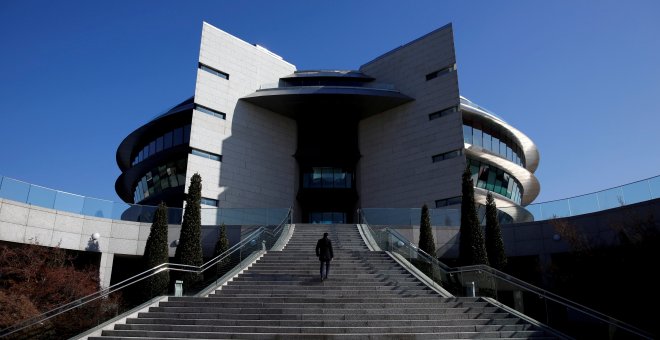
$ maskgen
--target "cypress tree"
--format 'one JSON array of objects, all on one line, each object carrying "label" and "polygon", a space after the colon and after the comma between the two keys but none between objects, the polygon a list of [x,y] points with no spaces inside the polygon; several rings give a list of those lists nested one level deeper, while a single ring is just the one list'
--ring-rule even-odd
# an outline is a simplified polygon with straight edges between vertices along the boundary
[{"label": "cypress tree", "polygon": [[[220,229],[218,241],[216,243],[213,256],[214,258],[220,255],[225,252],[229,249],[229,243],[226,230],[226,226],[223,222]],[[224,274],[225,269],[229,262],[229,257],[219,261],[215,266],[215,274],[220,275]]]},{"label": "cypress tree", "polygon": [[486,229],[485,236],[486,240],[485,242],[489,261],[492,267],[501,270],[506,266],[507,262],[501,230],[501,228],[497,216],[497,208],[492,194],[489,192],[487,196],[486,207]]},{"label": "cypress tree", "polygon": [[420,230],[419,243],[419,248],[431,256],[436,257],[436,253],[434,237],[432,231],[430,219],[429,210],[426,204],[423,204],[421,212]]},{"label": "cypress tree", "polygon": [[[169,262],[168,249],[168,235],[167,208],[165,204],[161,202],[155,212],[149,235],[146,244],[143,256],[143,267],[145,271],[161,264]],[[144,300],[161,295],[166,295],[168,291],[169,279],[169,271],[164,271],[148,278],[144,282],[144,288],[141,290],[143,299]]]},{"label": "cypress tree", "polygon": [[462,191],[461,214],[461,218],[459,246],[459,260],[462,265],[488,264],[488,259],[486,254],[485,243],[477,215],[474,196],[474,185],[471,176],[469,164],[462,175]]},{"label": "cypress tree", "polygon": [[[202,180],[200,175],[196,173],[192,176],[191,181],[186,198],[186,205],[183,218],[178,245],[175,252],[175,262],[181,264],[200,266],[203,264],[203,257],[201,243],[201,193],[202,187],[201,182]],[[201,280],[200,274],[191,273],[185,273],[177,276],[184,281],[184,288],[193,286]]]}]

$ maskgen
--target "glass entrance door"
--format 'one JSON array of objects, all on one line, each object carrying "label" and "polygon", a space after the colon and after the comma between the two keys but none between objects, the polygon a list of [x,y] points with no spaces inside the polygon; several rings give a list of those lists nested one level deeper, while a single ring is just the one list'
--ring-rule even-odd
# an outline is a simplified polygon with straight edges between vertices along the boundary
[{"label": "glass entrance door", "polygon": [[346,224],[346,213],[340,212],[310,212],[309,215],[309,223],[316,224]]}]

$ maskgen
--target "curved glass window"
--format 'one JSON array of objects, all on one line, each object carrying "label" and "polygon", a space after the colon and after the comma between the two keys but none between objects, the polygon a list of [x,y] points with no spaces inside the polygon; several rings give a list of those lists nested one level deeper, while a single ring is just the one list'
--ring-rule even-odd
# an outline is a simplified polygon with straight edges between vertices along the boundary
[{"label": "curved glass window", "polygon": [[464,142],[473,145],[480,147],[492,153],[517,164],[524,167],[525,166],[524,153],[514,141],[513,136],[505,131],[494,125],[484,125],[480,122],[470,121],[464,121],[463,130]]},{"label": "curved glass window", "polygon": [[133,166],[141,162],[145,159],[157,153],[182,144],[188,144],[190,140],[190,134],[191,126],[189,123],[188,125],[169,131],[154,139],[146,142],[136,149],[140,150],[134,157],[132,164]]},{"label": "curved glass window", "polygon": [[315,167],[310,170],[303,173],[303,188],[353,188],[353,174],[346,169],[329,167]]},{"label": "curved glass window", "polygon": [[475,186],[499,194],[512,200],[518,204],[521,204],[521,201],[523,192],[521,184],[510,174],[499,168],[490,164],[468,158],[467,160],[470,167],[470,171],[472,175],[472,179]]},{"label": "curved glass window", "polygon": [[159,193],[166,189],[184,186],[186,178],[186,159],[181,159],[176,161],[170,162],[150,170],[138,181],[134,193],[134,202],[137,203],[151,196]]}]

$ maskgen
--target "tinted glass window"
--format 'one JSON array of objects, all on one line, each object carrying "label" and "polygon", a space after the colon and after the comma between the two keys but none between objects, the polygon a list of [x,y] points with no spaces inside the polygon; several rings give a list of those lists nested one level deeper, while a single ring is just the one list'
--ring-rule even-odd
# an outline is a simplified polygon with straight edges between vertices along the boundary
[{"label": "tinted glass window", "polygon": [[159,152],[163,150],[163,138],[161,135],[156,141],[156,152]]},{"label": "tinted glass window", "polygon": [[524,166],[524,155],[516,143],[511,140],[507,135],[507,133],[502,131],[496,126],[485,126],[478,121],[464,120],[463,130],[464,142],[481,147],[491,152],[517,164]]},{"label": "tinted glass window", "polygon": [[483,135],[481,130],[474,128],[473,131],[473,137],[474,145],[481,147],[483,144]]},{"label": "tinted glass window", "polygon": [[464,142],[469,144],[473,144],[472,127],[467,125],[463,125],[463,128]]},{"label": "tinted glass window", "polygon": [[174,146],[179,145],[183,143],[183,128],[178,128],[174,130],[173,137],[173,144]]},{"label": "tinted glass window", "polygon": [[181,176],[185,176],[185,168],[186,164],[185,160],[180,160],[175,162],[169,162],[164,165],[161,165],[147,172],[138,182],[135,188],[134,195],[135,202],[137,203],[150,196],[161,192],[165,189],[172,187],[182,186],[184,182],[177,179],[177,173]]},{"label": "tinted glass window", "polygon": [[163,138],[164,140],[164,149],[168,149],[168,148],[172,147],[172,141],[173,133],[170,131],[165,134]]},{"label": "tinted glass window", "polygon": [[191,125],[186,125],[184,128],[184,138],[183,136],[184,143],[189,143],[190,139]]},{"label": "tinted glass window", "polygon": [[484,189],[497,193],[511,199],[515,202],[520,204],[522,194],[520,185],[511,175],[500,169],[492,165],[468,158],[468,161],[472,175],[473,182],[475,186]]},{"label": "tinted glass window", "polygon": [[481,187],[486,185],[483,183],[487,182],[488,179],[489,167],[487,164],[481,164],[479,172],[478,181],[478,186]]},{"label": "tinted glass window", "polygon": [[315,167],[308,171],[304,172],[302,176],[303,180],[303,188],[352,188],[352,181],[353,177],[351,172],[341,168],[325,167]]},{"label": "tinted glass window", "polygon": [[491,151],[496,154],[499,154],[500,141],[497,137],[493,136],[492,137],[492,144]]},{"label": "tinted glass window", "polygon": [[492,143],[491,135],[485,132],[483,132],[483,148],[487,150],[491,150],[492,148],[492,146],[491,141]]}]

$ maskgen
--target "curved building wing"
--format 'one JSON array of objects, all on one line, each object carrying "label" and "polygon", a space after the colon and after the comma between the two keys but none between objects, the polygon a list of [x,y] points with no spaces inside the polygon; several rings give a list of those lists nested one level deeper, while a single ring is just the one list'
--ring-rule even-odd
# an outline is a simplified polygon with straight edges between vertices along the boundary
[{"label": "curved building wing", "polygon": [[194,106],[193,98],[189,98],[166,112],[156,117],[146,124],[135,130],[124,139],[118,148],[116,156],[117,162],[122,173],[115,183],[115,189],[121,199],[128,203],[136,203],[156,205],[162,201],[171,207],[182,207],[185,180],[187,156],[190,151],[189,147],[192,111]]},{"label": "curved building wing", "polygon": [[500,126],[500,128],[507,130],[516,138],[523,151],[526,162],[525,168],[531,172],[535,172],[538,167],[540,159],[539,151],[536,146],[529,137],[504,121],[504,120],[491,112],[481,107],[464,97],[461,97],[461,107],[464,116],[468,117],[479,116],[484,118],[491,123]]},{"label": "curved building wing", "polygon": [[513,221],[523,221],[532,220],[532,215],[520,208],[529,204],[540,194],[540,184],[534,173],[538,166],[540,158],[538,149],[531,139],[496,115],[462,96],[460,108],[463,116],[463,130],[466,158],[471,170],[475,187],[479,188],[476,196],[483,204],[487,192],[492,192],[496,194],[498,206],[507,208],[507,213],[511,216]]}]

